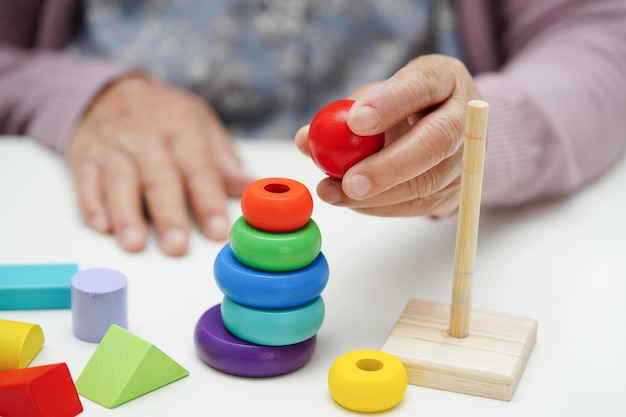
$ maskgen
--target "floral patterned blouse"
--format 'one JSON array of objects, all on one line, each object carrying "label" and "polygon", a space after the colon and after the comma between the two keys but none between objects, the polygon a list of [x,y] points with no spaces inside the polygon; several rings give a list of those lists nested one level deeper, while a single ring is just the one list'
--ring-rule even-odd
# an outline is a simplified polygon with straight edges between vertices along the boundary
[{"label": "floral patterned blouse", "polygon": [[387,78],[413,58],[421,54],[437,52],[462,58],[453,8],[449,0],[84,0],[83,23],[71,48],[77,54],[104,57],[129,65],[143,68],[161,80],[197,93],[210,102],[234,135],[244,137],[292,137],[298,127],[309,122],[318,109],[330,101],[344,97],[363,84]]}]

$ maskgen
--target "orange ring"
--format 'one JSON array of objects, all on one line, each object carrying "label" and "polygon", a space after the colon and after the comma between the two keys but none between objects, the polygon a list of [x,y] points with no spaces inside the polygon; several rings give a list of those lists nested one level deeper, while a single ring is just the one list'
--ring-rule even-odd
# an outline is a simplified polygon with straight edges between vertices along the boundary
[{"label": "orange ring", "polygon": [[300,182],[284,178],[265,178],[253,182],[247,187],[242,196],[241,205],[243,216],[250,225],[258,229],[269,232],[279,233],[297,230],[305,226],[311,217],[313,209],[313,201],[309,190]]}]

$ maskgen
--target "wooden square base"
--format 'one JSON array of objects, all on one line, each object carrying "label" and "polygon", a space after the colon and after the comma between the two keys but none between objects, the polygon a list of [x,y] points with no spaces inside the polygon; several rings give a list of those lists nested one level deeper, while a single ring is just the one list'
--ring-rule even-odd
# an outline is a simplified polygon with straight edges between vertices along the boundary
[{"label": "wooden square base", "polygon": [[450,305],[411,299],[393,329],[381,350],[394,355],[402,361],[407,369],[410,384],[502,400],[511,400],[536,341],[537,324],[535,320],[488,312],[472,310],[470,318],[470,335],[465,338],[456,338],[448,335]]}]

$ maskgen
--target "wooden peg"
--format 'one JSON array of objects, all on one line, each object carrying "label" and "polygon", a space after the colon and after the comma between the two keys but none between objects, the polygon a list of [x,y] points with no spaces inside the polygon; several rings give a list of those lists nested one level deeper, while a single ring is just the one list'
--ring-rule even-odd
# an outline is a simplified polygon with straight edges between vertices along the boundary
[{"label": "wooden peg", "polygon": [[538,324],[535,320],[473,309],[473,320],[470,324],[471,295],[477,240],[486,141],[488,104],[483,101],[469,101],[467,109],[463,163],[459,208],[452,299],[451,305],[411,299],[392,330],[381,350],[393,354],[401,360],[407,369],[410,384],[503,400],[511,400],[535,344]]},{"label": "wooden peg", "polygon": [[464,148],[457,229],[453,285],[449,329],[450,336],[459,337],[468,337],[471,305],[471,297],[473,276],[477,243],[483,172],[487,133],[488,112],[489,107],[486,102],[478,100],[468,102],[465,130]]}]

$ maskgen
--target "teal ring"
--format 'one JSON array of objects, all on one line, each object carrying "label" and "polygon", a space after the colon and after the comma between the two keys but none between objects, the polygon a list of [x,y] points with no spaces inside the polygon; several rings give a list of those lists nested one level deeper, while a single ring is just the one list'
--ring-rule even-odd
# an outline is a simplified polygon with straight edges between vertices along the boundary
[{"label": "teal ring", "polygon": [[295,231],[280,233],[267,232],[253,227],[241,216],[233,224],[230,234],[230,245],[233,252],[238,261],[249,267],[266,271],[278,272],[295,270],[303,268],[312,263],[317,257],[321,249],[321,233],[316,223],[311,218],[305,226]]},{"label": "teal ring", "polygon": [[261,309],[245,306],[237,303],[224,296],[221,306],[221,314],[224,325],[233,335],[242,340],[259,345],[272,346],[280,346],[298,343],[313,337],[321,327],[324,317],[325,309],[322,297],[318,296],[315,300],[307,304],[297,307],[285,309]]}]

